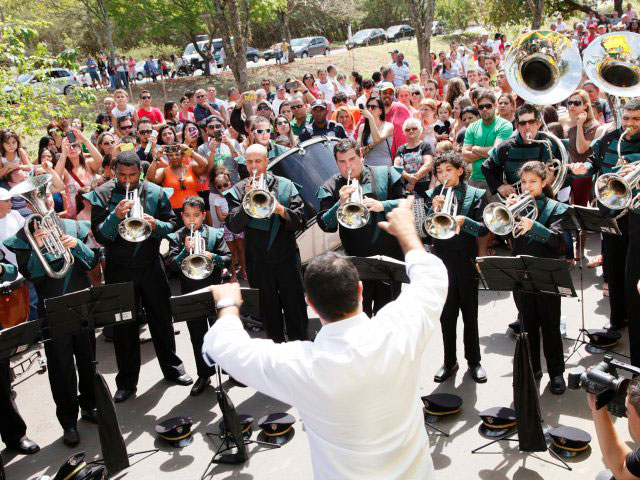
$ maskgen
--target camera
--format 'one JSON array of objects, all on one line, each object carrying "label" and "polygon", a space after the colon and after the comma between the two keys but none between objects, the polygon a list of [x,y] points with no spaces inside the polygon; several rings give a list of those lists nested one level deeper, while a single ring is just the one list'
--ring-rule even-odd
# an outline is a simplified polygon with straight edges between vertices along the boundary
[{"label": "camera", "polygon": [[629,378],[619,376],[618,369],[627,371],[635,375],[640,374],[640,369],[629,364],[613,359],[611,355],[605,355],[604,360],[588,370],[581,366],[574,368],[568,375],[568,388],[576,390],[580,388],[596,396],[596,406],[598,410],[606,405],[610,413],[618,417],[626,417],[626,412],[625,401],[630,380]]}]

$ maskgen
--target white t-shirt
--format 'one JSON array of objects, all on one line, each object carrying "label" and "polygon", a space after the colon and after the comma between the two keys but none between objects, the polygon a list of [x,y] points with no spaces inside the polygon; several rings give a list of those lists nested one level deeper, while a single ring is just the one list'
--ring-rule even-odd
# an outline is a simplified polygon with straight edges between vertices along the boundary
[{"label": "white t-shirt", "polygon": [[11,210],[4,218],[0,219],[0,249],[4,254],[6,260],[15,266],[17,266],[16,255],[4,246],[3,241],[10,237],[14,236],[25,224],[25,220],[17,210]]},{"label": "white t-shirt", "polygon": [[327,105],[333,105],[332,101],[335,91],[333,84],[329,79],[326,83],[322,83],[318,80],[316,81],[316,85],[320,91],[322,91],[324,95],[324,99]]},{"label": "white t-shirt", "polygon": [[557,32],[562,33],[566,32],[567,31],[567,27],[566,23],[563,22],[559,24],[556,23],[556,28]]},{"label": "white t-shirt", "polygon": [[117,119],[123,117],[129,116],[133,118],[134,114],[136,110],[135,109],[131,104],[127,104],[126,109],[123,111],[119,110],[117,106],[113,108],[112,112],[112,116],[116,118]]},{"label": "white t-shirt", "polygon": [[273,101],[272,104],[272,108],[275,114],[278,115],[281,104],[285,102],[290,100],[290,97],[286,94],[284,99],[282,99],[282,100],[276,97]]},{"label": "white t-shirt", "polygon": [[3,166],[9,163],[16,165],[19,165],[21,162],[19,155],[16,155],[13,161],[9,162],[6,157],[0,156],[0,164]]},{"label": "white t-shirt", "polygon": [[337,81],[338,85],[338,91],[344,93],[348,98],[348,105],[354,106],[353,105],[353,100],[350,98],[355,95],[355,92],[350,84],[345,83],[344,85]]},{"label": "white t-shirt", "polygon": [[222,228],[224,222],[220,221],[218,218],[215,207],[220,207],[222,213],[228,213],[228,203],[226,199],[221,195],[211,192],[209,196],[210,210],[211,217],[212,221],[212,226],[215,228]]}]

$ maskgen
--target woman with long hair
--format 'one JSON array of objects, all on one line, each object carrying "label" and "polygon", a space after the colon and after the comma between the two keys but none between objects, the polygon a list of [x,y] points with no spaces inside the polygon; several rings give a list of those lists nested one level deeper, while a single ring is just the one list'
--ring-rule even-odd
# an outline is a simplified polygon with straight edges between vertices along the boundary
[{"label": "woman with long hair", "polygon": [[454,105],[457,98],[463,96],[466,91],[466,87],[464,82],[461,78],[457,77],[450,80],[447,85],[447,90],[444,99],[444,101],[448,102],[450,105]]},{"label": "woman with long hair", "polygon": [[393,160],[391,152],[391,148],[393,132],[393,124],[385,121],[385,111],[383,101],[378,97],[370,97],[366,103],[361,115],[365,119],[358,129],[358,145],[365,164],[371,166],[389,166],[393,165]]},{"label": "woman with long hair", "polygon": [[465,126],[463,120],[462,122],[461,114],[464,109],[473,105],[470,99],[464,96],[459,96],[455,101],[453,105],[453,124],[451,130],[451,136],[453,139],[455,145],[457,137],[459,133]]},{"label": "woman with long hair", "polygon": [[353,138],[353,134],[355,129],[355,123],[353,115],[348,107],[342,106],[337,109],[335,119],[336,123],[341,124],[349,137]]},{"label": "woman with long hair", "polygon": [[167,145],[172,144],[178,142],[178,135],[175,128],[170,125],[165,125],[158,130],[157,145]]},{"label": "woman with long hair", "polygon": [[164,103],[164,113],[165,123],[174,127],[174,128],[181,129],[182,127],[182,123],[179,118],[180,109],[177,103],[173,101],[169,101]]},{"label": "woman with long hair", "polygon": [[449,57],[445,57],[441,65],[442,65],[441,78],[446,81],[450,81],[454,78],[459,77],[460,73],[457,68],[457,67],[453,65]]},{"label": "woman with long hair", "polygon": [[419,114],[420,104],[424,97],[421,87],[418,85],[410,85],[409,87],[411,96],[410,97],[410,101],[411,105],[416,111],[416,118],[420,119]]},{"label": "woman with long hair", "polygon": [[417,113],[417,109],[412,106],[411,101],[411,90],[410,86],[406,85],[402,85],[396,88],[396,96],[397,100],[405,106],[409,111],[412,117],[416,117]]},{"label": "woman with long hair", "polygon": [[307,73],[303,76],[302,81],[304,85],[304,86],[309,92],[312,95],[316,98],[318,97],[319,90],[316,84],[314,76],[310,73]]},{"label": "woman with long hair", "polygon": [[628,28],[629,31],[635,33],[640,33],[640,21],[636,18],[635,18],[630,21]]},{"label": "woman with long hair", "polygon": [[183,96],[180,98],[179,109],[179,113],[178,117],[180,122],[183,123],[187,121],[195,121],[194,113],[190,110],[191,106],[191,99],[187,96]]},{"label": "woman with long hair", "polygon": [[438,103],[432,99],[425,99],[421,102],[420,109],[421,123],[422,127],[421,140],[427,142],[431,147],[431,151],[435,152],[437,143],[434,130],[434,127],[437,120],[436,116]]},{"label": "woman with long hair", "polygon": [[515,101],[512,95],[507,93],[504,93],[498,97],[497,104],[497,115],[513,124],[515,120],[515,114],[516,106]]},{"label": "woman with long hair", "polygon": [[[206,142],[202,131],[195,122],[188,121],[183,124],[182,135],[182,143],[192,150],[191,154],[194,158],[199,157],[208,165],[207,169],[199,173],[195,173],[195,177],[198,195],[205,201],[206,211],[209,212],[209,170],[213,168],[213,163],[208,161],[206,158],[197,153],[198,147]],[[200,165],[200,160],[197,161]]]},{"label": "woman with long hair", "polygon": [[352,71],[350,77],[351,85],[356,94],[356,98],[357,98],[363,94],[363,86],[362,88],[363,77],[356,71]]},{"label": "woman with long hair", "polygon": [[289,120],[286,116],[282,115],[278,115],[275,120],[275,129],[276,137],[282,136],[286,136],[289,140],[291,147],[297,145],[298,141],[297,137],[293,134]]},{"label": "woman with long hair", "polygon": [[280,104],[279,110],[278,114],[284,116],[291,122],[293,118],[293,113],[291,107],[291,103],[287,100],[286,100]]}]

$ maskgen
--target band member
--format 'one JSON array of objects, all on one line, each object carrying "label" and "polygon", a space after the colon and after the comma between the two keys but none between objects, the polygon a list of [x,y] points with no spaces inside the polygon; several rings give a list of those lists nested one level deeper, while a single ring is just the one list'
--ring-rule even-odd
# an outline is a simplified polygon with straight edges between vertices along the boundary
[{"label": "band member", "polygon": [[[179,275],[182,294],[189,293],[210,285],[222,283],[222,268],[230,265],[231,258],[229,250],[223,238],[224,231],[222,228],[216,229],[203,224],[206,215],[205,204],[202,198],[193,196],[185,199],[181,206],[181,215],[185,226],[168,236],[170,244],[168,263],[170,269]],[[206,318],[191,320],[187,322],[196,363],[198,377],[191,390],[191,395],[199,395],[210,382],[210,376],[215,372],[204,363],[201,353],[203,339],[214,319],[205,317]],[[193,227],[193,234],[200,232],[204,248],[202,252],[213,264],[213,270],[210,275],[200,279],[193,279],[186,276],[182,268],[183,261],[194,251],[194,240],[192,236],[191,227]]]},{"label": "band member", "polygon": [[[78,444],[80,440],[77,424],[79,410],[83,419],[97,424],[92,362],[95,358],[95,332],[84,329],[80,332],[75,334],[48,340],[44,344],[48,367],[47,371],[58,420],[63,429],[63,440],[66,445],[73,446]],[[19,272],[26,278],[34,283],[38,296],[38,316],[47,319],[43,300],[91,287],[88,274],[100,261],[100,251],[90,249],[85,243],[90,227],[89,222],[82,222],[54,217],[63,233],[60,239],[61,244],[72,253],[74,260],[73,264],[64,277],[59,279],[50,277],[46,272],[43,264],[32,248],[24,230],[4,241],[5,246],[15,253]],[[35,219],[29,227],[39,248],[43,248],[45,240],[52,233],[42,228]],[[43,254],[51,269],[59,272],[64,262],[62,258],[56,259],[49,254]],[[54,206],[52,194],[47,192],[47,208],[52,211]]]},{"label": "band member", "polygon": [[487,234],[487,230],[482,221],[482,214],[485,204],[485,190],[469,186],[465,181],[465,162],[457,152],[449,151],[436,158],[434,165],[438,179],[443,185],[427,192],[426,208],[430,208],[434,211],[441,211],[446,192],[445,187],[452,187],[457,201],[457,213],[455,217],[460,232],[447,240],[433,239],[433,251],[443,262],[447,268],[449,281],[447,298],[440,319],[442,329],[444,348],[444,363],[433,379],[436,383],[443,382],[459,369],[456,357],[456,329],[458,314],[462,312],[464,327],[464,350],[471,377],[480,384],[487,381],[486,373],[480,363],[481,357],[480,352],[478,326],[478,281],[475,263],[477,248],[476,238]]},{"label": "band member", "polygon": [[[131,150],[118,155],[114,162],[115,177],[84,196],[92,203],[91,226],[95,239],[104,246],[106,260],[105,271],[105,283],[133,282],[137,304],[140,300],[145,310],[154,347],[164,378],[179,385],[190,385],[193,381],[185,371],[183,363],[177,355],[169,301],[171,293],[159,252],[160,241],[174,229],[176,220],[167,195],[160,186],[147,182],[140,182],[141,165],[138,156]],[[139,326],[135,321],[114,326],[114,343],[118,372],[116,379],[117,390],[114,396],[115,403],[124,401],[135,392],[138,381],[140,368]],[[132,208],[134,202],[124,197],[128,186],[129,192],[137,190],[144,212],[144,219],[150,226],[152,233],[146,240],[136,243],[125,240],[118,232],[118,227]]]},{"label": "band member", "polygon": [[[622,116],[622,127],[606,133],[600,138],[595,140],[591,146],[593,152],[588,161],[573,170],[574,174],[585,176],[600,174],[611,173],[618,162],[618,147],[624,160],[628,163],[637,162],[640,158],[640,99],[632,99],[625,104]],[[603,233],[603,255],[608,274],[610,314],[610,328],[619,329],[626,326],[633,310],[627,310],[629,307],[625,293],[627,261],[627,253],[629,245],[628,225],[629,215],[625,214],[617,218],[617,222],[622,235],[608,234]],[[618,144],[620,137],[626,129],[630,129],[622,138],[620,146]]]},{"label": "band member", "polygon": [[[539,133],[542,123],[540,112],[533,104],[525,103],[515,111],[515,120],[517,133],[491,150],[489,157],[482,164],[482,171],[492,194],[500,193],[505,198],[516,192],[513,186],[518,180],[518,172],[524,163],[535,160],[546,163],[551,160],[548,147],[543,143],[548,139]],[[550,146],[554,158],[560,158],[560,153],[556,143],[551,141]]]},{"label": "band member", "polygon": [[[273,175],[267,171],[268,159],[267,149],[263,145],[255,144],[247,148],[245,155],[247,168],[253,177],[238,182],[225,196],[229,205],[229,214],[226,220],[226,227],[233,233],[245,232],[245,253],[250,287],[259,289],[260,316],[268,337],[276,342],[285,342],[284,326],[286,325],[286,339],[291,340],[307,340],[308,319],[302,283],[301,262],[295,236],[295,232],[303,229],[306,221],[303,209],[303,202],[294,183],[285,178]],[[257,187],[258,179],[262,174],[266,180],[266,187],[275,197],[275,210],[269,218],[259,219],[250,217],[243,208],[243,197]]]},{"label": "band member", "polygon": [[[22,454],[32,454],[38,452],[40,447],[26,436],[26,425],[19,412],[11,391],[10,367],[10,363],[8,359],[2,359],[0,362],[0,411],[3,412],[0,424],[0,437],[7,447]],[[17,277],[17,268],[3,259],[0,262],[0,283],[14,281]],[[0,250],[0,257],[3,255]]]},{"label": "band member", "polygon": [[[515,229],[522,234],[512,239],[512,255],[526,255],[545,258],[559,258],[562,241],[562,234],[560,224],[568,206],[552,199],[553,193],[548,182],[548,170],[542,162],[532,161],[522,165],[519,173],[522,191],[530,193],[535,199],[538,212],[537,220],[522,217]],[[567,386],[563,377],[564,367],[563,347],[560,329],[561,301],[560,296],[546,293],[527,293],[523,292],[518,294],[516,304],[522,317],[524,329],[528,334],[531,347],[530,352],[531,362],[535,377],[539,380],[542,376],[540,360],[540,330],[542,335],[543,349],[550,381],[550,391],[554,394],[563,394]],[[512,194],[507,201],[507,205],[515,204],[516,196]]]},{"label": "band member", "polygon": [[[403,194],[403,187],[400,173],[392,167],[378,166],[365,166],[356,148],[355,141],[345,138],[334,145],[334,155],[340,173],[335,175],[325,182],[315,195],[320,199],[320,210],[317,216],[317,223],[323,231],[332,232],[338,230],[341,241],[347,255],[365,257],[376,255],[384,255],[398,259],[402,259],[402,252],[395,238],[379,228],[379,222],[384,221],[386,214],[396,207]],[[363,280],[363,307],[366,314],[372,317],[385,305],[396,298],[400,294],[401,283],[396,281],[386,282],[374,280]],[[349,229],[339,225],[337,218],[338,208],[348,202],[355,189],[354,184],[347,184],[347,178],[358,180],[364,196],[362,203],[371,213],[370,222],[358,229]]]},{"label": "band member", "polygon": [[[638,289],[640,280],[640,209],[631,207],[628,216],[628,230],[629,242],[626,259],[625,286],[625,297],[627,301],[628,312],[636,312],[640,311],[640,293]],[[631,362],[634,366],[640,367],[640,325],[629,316],[630,321],[628,326],[629,336],[629,343]],[[623,176],[639,166],[638,164],[625,166],[617,173]],[[635,188],[633,192],[633,198],[637,197],[640,193],[640,189]]]}]

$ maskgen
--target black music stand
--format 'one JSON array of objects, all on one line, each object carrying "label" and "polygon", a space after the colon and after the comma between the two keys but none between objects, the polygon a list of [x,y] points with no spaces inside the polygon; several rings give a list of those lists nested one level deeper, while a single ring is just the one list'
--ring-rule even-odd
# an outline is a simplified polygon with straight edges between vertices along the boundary
[{"label": "black music stand", "polygon": [[[597,208],[592,208],[574,205],[568,209],[567,214],[562,220],[561,225],[564,230],[580,232],[594,232],[615,235],[622,235],[615,218],[607,217]],[[580,283],[581,323],[579,334],[576,339],[565,337],[569,340],[573,340],[574,342],[571,352],[565,360],[566,364],[582,345],[586,345],[586,350],[590,353],[600,353],[609,352],[619,354],[609,350],[603,350],[586,339],[587,335],[587,331],[585,327],[583,274],[583,265],[584,259],[582,256],[578,265],[580,273]],[[577,238],[581,239],[578,233]]]},{"label": "black music stand", "polygon": [[[215,315],[215,303],[209,287],[204,288],[182,295],[174,296],[170,297],[171,312],[173,316],[174,322],[186,321],[208,317]],[[259,290],[250,288],[241,288],[241,292],[243,303],[240,311],[241,315],[259,315]]]},{"label": "black music stand", "polygon": [[[74,334],[83,331],[92,331],[97,328],[136,320],[136,304],[133,286],[131,282],[93,287],[57,297],[45,299],[48,326],[43,329],[50,340]],[[98,414],[98,428],[103,458],[90,463],[104,463],[111,476],[131,466],[128,459],[135,455],[157,453],[157,449],[128,453],[119,425],[111,393],[104,379],[97,369],[97,362],[94,356],[91,361],[94,377],[94,384]]]},{"label": "black music stand", "polygon": [[[525,256],[517,256],[515,257],[481,257],[477,259],[477,264],[481,282],[486,290],[505,291],[532,293],[545,293],[570,297],[577,297],[567,263],[563,260]],[[474,454],[487,447],[501,441],[520,441],[510,437],[518,434],[517,424],[516,428],[495,439],[475,449],[470,453]],[[553,464],[561,468],[572,469],[564,460],[547,446],[547,451],[563,465]],[[531,368],[529,359],[529,370]]]},{"label": "black music stand", "polygon": [[358,271],[361,280],[397,281],[404,283],[409,283],[409,278],[406,273],[406,266],[405,262],[398,260],[394,258],[382,255],[367,257],[359,257],[355,256],[347,257],[354,265]]}]

